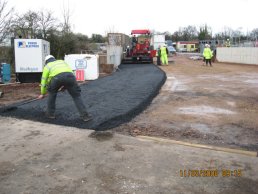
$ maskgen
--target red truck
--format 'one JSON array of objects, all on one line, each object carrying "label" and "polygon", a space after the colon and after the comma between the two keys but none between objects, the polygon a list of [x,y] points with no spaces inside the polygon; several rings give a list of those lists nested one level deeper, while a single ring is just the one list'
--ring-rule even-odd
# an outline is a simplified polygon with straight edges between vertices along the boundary
[{"label": "red truck", "polygon": [[142,30],[132,30],[131,32],[132,38],[132,42],[131,46],[128,47],[126,51],[126,55],[123,60],[122,63],[153,63],[153,57],[157,56],[156,55],[156,50],[153,50],[153,46],[151,45],[150,44],[151,38],[151,34],[150,30],[144,29]]}]

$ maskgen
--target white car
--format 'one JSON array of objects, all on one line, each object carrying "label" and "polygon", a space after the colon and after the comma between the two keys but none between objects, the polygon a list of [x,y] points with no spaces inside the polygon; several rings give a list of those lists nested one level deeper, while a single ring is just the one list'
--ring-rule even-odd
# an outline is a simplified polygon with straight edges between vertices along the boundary
[{"label": "white car", "polygon": [[169,53],[173,54],[177,52],[176,51],[174,47],[173,46],[169,46],[167,47],[169,52]]}]

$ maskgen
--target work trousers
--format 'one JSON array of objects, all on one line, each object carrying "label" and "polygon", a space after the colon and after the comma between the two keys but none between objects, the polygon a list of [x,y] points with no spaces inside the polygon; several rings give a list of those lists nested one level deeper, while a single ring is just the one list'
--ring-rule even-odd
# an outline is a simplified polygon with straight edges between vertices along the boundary
[{"label": "work trousers", "polygon": [[163,65],[168,65],[168,56],[166,54],[162,54],[164,55],[161,55],[161,60]]},{"label": "work trousers", "polygon": [[212,66],[211,61],[211,59],[205,59],[206,65],[207,66],[209,62],[210,66]]},{"label": "work trousers", "polygon": [[160,67],[161,63],[160,56],[157,56],[157,65],[159,65]]},{"label": "work trousers", "polygon": [[71,73],[69,72],[65,72],[57,75],[52,78],[50,83],[48,87],[48,91],[49,95],[48,94],[47,110],[47,114],[53,115],[55,111],[56,106],[56,97],[59,89],[63,86],[69,93],[73,99],[74,102],[79,112],[82,117],[88,114],[87,113],[87,112],[84,104],[81,97],[81,90],[77,83],[75,76]]}]

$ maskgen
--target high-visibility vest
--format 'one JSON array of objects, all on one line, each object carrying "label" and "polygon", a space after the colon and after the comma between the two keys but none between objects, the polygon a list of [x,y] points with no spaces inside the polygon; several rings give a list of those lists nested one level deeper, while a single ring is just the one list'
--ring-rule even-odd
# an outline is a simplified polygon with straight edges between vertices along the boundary
[{"label": "high-visibility vest", "polygon": [[205,48],[203,52],[203,55],[205,59],[211,59],[213,55],[213,54],[210,48]]},{"label": "high-visibility vest", "polygon": [[167,48],[166,47],[162,47],[160,48],[161,54],[162,55],[164,56],[167,55]]},{"label": "high-visibility vest", "polygon": [[41,82],[41,94],[46,94],[47,88],[48,85],[53,77],[61,73],[68,72],[73,72],[70,66],[62,60],[55,60],[57,61],[50,62],[46,65],[45,66],[43,70]]}]

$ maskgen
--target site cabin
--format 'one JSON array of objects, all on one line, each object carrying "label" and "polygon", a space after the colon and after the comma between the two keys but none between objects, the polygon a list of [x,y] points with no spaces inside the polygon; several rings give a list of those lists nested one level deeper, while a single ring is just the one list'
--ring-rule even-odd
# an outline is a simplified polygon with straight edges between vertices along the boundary
[{"label": "site cabin", "polygon": [[[151,35],[152,37],[151,31],[147,29],[142,29],[144,30],[132,30],[131,33],[132,37],[132,41],[130,47],[131,48],[127,48],[126,56],[124,58],[122,62],[123,63],[153,63],[153,57],[157,56],[156,55],[156,50],[153,49],[153,45],[151,45]],[[135,36],[136,40],[134,42],[133,39]]]},{"label": "site cabin", "polygon": [[50,54],[50,46],[49,42],[46,41],[41,39],[15,39],[14,41],[15,61],[15,65],[16,81],[21,82],[40,82],[41,78],[41,74],[42,74],[45,63],[45,56],[46,56]]},{"label": "site cabin", "polygon": [[176,43],[176,50],[179,52],[197,52],[198,50],[198,46],[199,42],[197,41],[180,41]]}]

